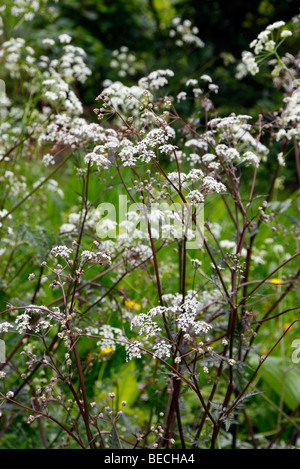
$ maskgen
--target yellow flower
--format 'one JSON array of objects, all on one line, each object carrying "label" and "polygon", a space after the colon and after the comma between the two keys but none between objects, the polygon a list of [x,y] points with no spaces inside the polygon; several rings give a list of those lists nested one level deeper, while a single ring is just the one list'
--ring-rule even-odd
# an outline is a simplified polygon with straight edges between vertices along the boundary
[{"label": "yellow flower", "polygon": [[110,347],[108,347],[106,348],[102,350],[101,349],[101,354],[103,355],[107,355],[111,353],[112,351],[113,353],[113,349]]},{"label": "yellow flower", "polygon": [[283,330],[285,332],[286,332],[290,326],[289,322],[288,324],[287,322],[285,325],[284,323]]},{"label": "yellow flower", "polygon": [[270,282],[276,286],[280,286],[282,285],[284,281],[280,279],[276,278],[273,278],[268,281]]},{"label": "yellow flower", "polygon": [[137,310],[137,311],[141,309],[141,305],[132,300],[125,300],[125,306],[129,308],[129,309],[133,309]]},{"label": "yellow flower", "polygon": [[262,347],[261,352],[262,355],[266,355],[268,352],[268,351],[266,347]]}]

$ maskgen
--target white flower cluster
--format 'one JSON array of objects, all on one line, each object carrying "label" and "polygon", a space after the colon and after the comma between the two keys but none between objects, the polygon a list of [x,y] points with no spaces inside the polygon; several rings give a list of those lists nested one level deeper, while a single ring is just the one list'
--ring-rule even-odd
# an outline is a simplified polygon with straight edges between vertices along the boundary
[{"label": "white flower cluster", "polygon": [[69,259],[70,254],[72,253],[72,249],[71,249],[64,245],[60,245],[62,246],[56,246],[51,249],[51,253],[54,257],[58,257],[59,256],[66,260]]},{"label": "white flower cluster", "polygon": [[175,43],[177,46],[181,47],[185,44],[189,45],[193,45],[200,48],[204,48],[204,43],[198,36],[199,30],[196,26],[192,26],[192,22],[188,19],[183,20],[179,17],[172,18],[172,26],[168,33],[171,38],[176,38]]},{"label": "white flower cluster", "polygon": [[[163,300],[167,303],[171,304],[171,306],[160,306],[153,308],[146,314],[142,313],[134,317],[131,322],[131,329],[135,328],[139,328],[139,335],[145,335],[146,340],[152,337],[157,337],[162,330],[160,326],[153,320],[156,317],[160,318],[164,315],[166,318],[168,315],[172,316],[180,329],[185,332],[192,330],[196,335],[206,334],[211,329],[211,325],[197,319],[199,309],[201,304],[195,297],[195,292],[191,290],[187,294],[184,302],[181,294],[167,294],[163,295]],[[165,351],[165,356],[169,356],[171,346],[170,346],[163,341],[157,344],[157,350],[161,349]],[[164,355],[155,354],[161,357]]]},{"label": "white flower cluster", "polygon": [[[122,140],[121,143],[122,148],[119,154],[124,166],[134,166],[139,159],[143,162],[149,163],[151,160],[156,158],[156,154],[154,149],[158,148],[161,152],[172,151],[168,145],[166,150],[166,142],[168,142],[169,136],[167,132],[160,128],[156,129],[153,129],[140,141],[134,144],[130,141],[126,139]],[[173,130],[169,128],[170,132]]]},{"label": "white flower cluster", "polygon": [[[36,52],[32,47],[27,45],[25,39],[17,37],[4,42],[0,50],[0,58],[4,58],[3,66],[12,78],[25,78],[24,71],[30,76],[35,76],[40,74],[44,81],[51,80],[57,81],[58,90],[51,90],[47,92],[50,97],[53,92],[52,101],[55,94],[59,96],[59,92],[67,91],[71,92],[65,83],[70,83],[76,81],[83,83],[86,81],[87,77],[91,75],[91,71],[86,65],[84,61],[86,54],[82,48],[67,44],[62,47],[61,56],[52,60],[46,55],[37,56]],[[47,39],[42,42],[45,47],[54,46],[55,42],[51,39]],[[30,83],[31,89],[35,89]]]},{"label": "white flower cluster", "polygon": [[54,156],[48,153],[44,155],[42,159],[42,163],[47,167],[47,166],[54,165],[55,163],[55,161]]},{"label": "white flower cluster", "polygon": [[199,301],[194,298],[188,299],[179,307],[181,312],[176,320],[180,329],[186,332],[192,328],[196,335],[201,334],[205,334],[211,329],[211,325],[210,325],[203,321],[195,320],[198,314],[198,310],[200,305]]},{"label": "white flower cluster", "polygon": [[[8,107],[12,106],[11,105],[11,101],[8,97],[5,92],[5,90],[1,90],[0,97],[0,117],[2,117],[4,121],[7,116],[8,114]],[[5,123],[7,127],[7,125],[9,123]],[[2,127],[4,122],[1,125]]]},{"label": "white flower cluster", "polygon": [[152,250],[150,246],[146,244],[139,243],[138,245],[133,245],[130,239],[130,237],[123,245],[127,250],[126,255],[126,259],[128,263],[131,267],[134,267],[138,265],[147,260],[151,260],[152,258]]},{"label": "white flower cluster", "polygon": [[110,63],[110,67],[117,70],[120,77],[125,77],[128,75],[132,76],[136,74],[140,67],[139,63],[136,56],[131,52],[129,50],[127,46],[121,46],[120,49],[117,49],[112,52],[112,59]]},{"label": "white flower cluster", "polygon": [[96,146],[92,152],[85,155],[84,158],[84,162],[87,164],[91,164],[92,167],[95,163],[98,169],[99,170],[102,168],[108,169],[110,163],[108,157],[107,159],[108,154],[105,151],[103,147],[105,147],[102,145],[100,146]]},{"label": "white flower cluster", "polygon": [[255,57],[250,51],[243,51],[242,54],[242,61],[237,65],[236,74],[237,75],[235,75],[237,79],[241,79],[243,78],[249,73],[254,76],[255,75],[259,72],[259,68],[256,62]]},{"label": "white flower cluster", "polygon": [[188,139],[185,143],[186,148],[193,148],[194,151],[208,151],[209,145],[209,144],[213,144],[215,143],[214,138],[212,131],[207,131],[203,137],[204,138],[199,139],[193,138]]},{"label": "white flower cluster", "polygon": [[135,166],[139,159],[143,162],[148,163],[151,159],[156,157],[155,151],[149,150],[147,140],[145,139],[139,142],[135,146],[130,140],[124,139],[121,143],[122,148],[119,153],[123,166],[127,166],[131,167]]},{"label": "white flower cluster", "polygon": [[196,205],[204,202],[204,196],[201,192],[197,190],[192,190],[194,191],[190,191],[186,197],[187,199],[191,201],[192,204]]},{"label": "white flower cluster", "polygon": [[[93,152],[86,155],[84,161],[87,163],[91,162],[93,165],[95,162],[99,169],[102,167],[106,168],[109,166],[108,153],[111,153],[111,157],[118,155],[120,158],[124,166],[134,167],[139,160],[148,163],[151,159],[156,158],[156,154],[154,150],[158,148],[161,152],[172,151],[169,147],[166,150],[166,143],[169,139],[169,135],[174,135],[171,128],[168,127],[164,130],[160,128],[151,130],[143,139],[135,144],[126,138],[119,141],[116,133],[112,130],[106,132],[106,138],[104,143],[94,148]],[[172,145],[169,146],[173,148]]]},{"label": "white flower cluster", "polygon": [[168,294],[163,296],[164,301],[171,303],[172,307],[169,307],[169,311],[177,316],[176,321],[181,329],[186,332],[189,328],[193,328],[196,334],[207,333],[211,329],[210,325],[203,321],[199,321],[196,319],[198,315],[198,311],[203,304],[203,299],[206,304],[206,300],[202,298],[200,302],[196,297],[197,293],[193,290],[189,290],[186,295],[185,301],[183,304],[183,298],[181,294]]},{"label": "white flower cluster", "polygon": [[146,338],[155,337],[162,330],[157,323],[153,321],[153,317],[159,317],[168,310],[167,308],[159,306],[151,309],[147,314],[142,313],[134,317],[131,322],[131,331],[134,327],[139,329],[139,335],[145,334]]},{"label": "white flower cluster", "polygon": [[[31,21],[39,10],[40,8],[40,1],[38,0],[14,0],[10,8],[10,14],[15,17],[19,20],[21,19],[27,21]],[[9,4],[6,9],[9,10]],[[7,10],[7,14],[9,13]]]},{"label": "white flower cluster", "polygon": [[[253,40],[250,44],[250,48],[255,50],[254,52],[257,56],[263,52],[272,52],[275,50],[276,42],[274,41],[274,37],[273,32],[285,26],[285,22],[281,21],[276,22],[267,26],[266,30],[262,31],[258,36],[257,39]],[[290,31],[286,30],[281,33],[280,37],[284,39],[292,34]]]},{"label": "white flower cluster", "polygon": [[254,152],[250,151],[245,152],[242,157],[236,148],[229,148],[224,144],[220,144],[216,146],[216,153],[220,156],[222,157],[223,161],[231,162],[235,161],[236,162],[240,161],[242,163],[247,162],[245,163],[252,164],[257,167],[259,166],[260,159],[259,158]]},{"label": "white flower cluster", "polygon": [[[251,135],[251,125],[247,122],[253,117],[246,115],[240,115],[230,114],[232,115],[222,118],[212,119],[209,123],[213,133],[217,134],[219,143],[216,147],[216,153],[228,162],[233,161],[237,162],[240,160],[240,156],[239,152],[244,151],[254,151],[258,153],[262,159],[265,159],[269,152],[269,149]],[[238,150],[232,146],[237,146],[239,150]],[[232,145],[229,148],[228,144]]]},{"label": "white flower cluster", "polygon": [[215,118],[210,120],[208,124],[210,128],[215,129],[221,133],[219,138],[224,139],[227,137],[227,133],[223,134],[222,132],[229,132],[228,135],[230,135],[230,132],[237,126],[244,132],[250,131],[251,127],[247,121],[252,119],[252,117],[248,115],[235,115],[233,112],[231,115],[223,118]]},{"label": "white flower cluster", "polygon": [[109,254],[105,252],[100,251],[96,252],[85,250],[81,253],[81,264],[90,263],[94,263],[102,265],[105,264],[110,265],[111,263],[111,258]]},{"label": "white flower cluster", "polygon": [[114,340],[120,340],[120,341],[124,340],[124,337],[122,332],[121,329],[114,327],[109,326],[111,325],[103,325],[99,330],[97,335],[102,336],[101,340],[97,342],[97,346],[100,346],[100,350],[104,350],[110,347],[113,351],[116,350],[116,345],[119,343]]},{"label": "white flower cluster", "polygon": [[[2,210],[0,210],[0,220],[4,218],[5,217],[6,217],[10,220],[12,219],[12,215],[10,213],[8,216],[8,210],[4,209]],[[2,223],[0,221],[0,228],[2,227]]]},{"label": "white flower cluster", "polygon": [[[199,80],[195,78],[187,80],[185,86],[191,88],[195,99],[203,96],[205,92],[205,97],[203,97],[202,103],[205,108],[210,101],[207,97],[208,93],[213,93],[217,94],[219,90],[218,85],[214,84],[212,79],[209,75],[205,74],[200,77],[203,83],[202,83],[200,88]],[[178,102],[186,100],[188,96],[187,92],[181,91],[177,96],[177,100]]]},{"label": "white flower cluster", "polygon": [[[204,176],[202,170],[193,168],[188,174],[181,172],[179,177],[179,173],[177,172],[168,173],[168,179],[179,189],[179,182],[183,188],[188,188],[191,183],[197,182],[199,189],[194,190],[190,190],[186,197],[187,199],[191,200],[193,204],[198,204],[204,202],[204,196],[208,194],[217,193],[224,193],[227,191],[226,187],[223,183],[219,182],[212,176]],[[220,165],[216,165],[217,168]]]},{"label": "white flower cluster", "polygon": [[[186,188],[188,188],[190,184],[191,183],[195,183],[193,182],[204,180],[204,174],[202,170],[200,169],[192,168],[190,172],[186,174],[187,173],[181,172],[180,175],[180,181],[182,186]],[[179,185],[179,173],[177,172],[171,172],[173,173],[168,173],[168,177],[175,185]]]},{"label": "white flower cluster", "polygon": [[72,38],[70,35],[64,33],[64,34],[59,35],[59,39],[60,43],[65,44],[69,44],[71,42]]},{"label": "white flower cluster", "polygon": [[[28,128],[29,132],[33,131],[33,137],[37,139],[40,147],[47,143],[56,143],[74,146],[80,144],[88,138],[94,138],[96,124],[88,124],[83,120],[79,121],[74,116],[82,114],[83,110],[82,105],[69,84],[75,80],[84,82],[91,73],[83,61],[85,54],[83,50],[69,44],[71,37],[67,35],[60,35],[59,42],[64,45],[58,58],[50,60],[49,55],[38,55],[34,49],[22,38],[18,37],[9,39],[2,44],[0,51],[0,59],[3,66],[3,72],[13,79],[18,79],[22,76],[22,86],[25,92],[29,87],[33,99],[25,106],[35,105],[37,99],[41,100],[41,110],[37,107],[29,111],[33,122]],[[13,147],[18,139],[22,128],[19,121],[21,116],[18,108],[12,106],[8,97],[4,93],[1,97],[1,114],[5,119],[0,126],[0,159]],[[10,194],[17,196],[21,191],[27,189],[20,176],[18,182],[10,181]],[[46,167],[55,163],[53,155],[47,153],[43,159],[43,163]],[[56,43],[51,39],[47,38],[41,42],[44,47],[52,47]],[[24,141],[24,156],[29,149],[29,142]],[[36,2],[31,2],[33,7]],[[9,161],[10,156],[5,159]]]},{"label": "white flower cluster", "polygon": [[34,328],[34,332],[38,334],[45,334],[46,331],[54,325],[49,321],[45,319],[40,319],[36,326]]},{"label": "white flower cluster", "polygon": [[162,87],[166,86],[168,83],[168,78],[170,78],[174,76],[174,72],[171,70],[168,69],[164,70],[157,70],[152,72],[146,77],[141,78],[138,83],[140,87],[149,90],[147,89],[157,90]]},{"label": "white flower cluster", "polygon": [[125,346],[126,352],[127,352],[127,356],[126,361],[132,360],[134,358],[142,358],[142,352],[139,348],[143,345],[138,341],[134,341],[134,342]]},{"label": "white flower cluster", "polygon": [[6,170],[3,175],[0,176],[0,180],[2,187],[3,192],[5,190],[10,193],[13,197],[17,197],[26,192],[27,189],[27,185],[25,181],[25,177],[22,175],[18,177],[14,172],[7,170]]},{"label": "white flower cluster", "polygon": [[[0,59],[5,59],[1,61],[3,67],[9,74],[11,78],[20,78],[21,57],[29,57],[29,53],[32,56],[34,52],[32,48],[26,47],[25,40],[22,38],[16,37],[4,42],[1,46],[0,53]],[[25,67],[23,64],[23,69]],[[32,62],[32,59],[29,60]]]},{"label": "white flower cluster", "polygon": [[291,95],[284,98],[284,102],[286,103],[286,108],[283,110],[279,119],[279,122],[282,126],[277,133],[276,140],[278,141],[284,138],[288,140],[295,138],[300,139],[300,89],[298,86]]},{"label": "white flower cluster", "polygon": [[218,193],[224,193],[226,192],[226,188],[224,184],[216,181],[212,176],[207,176],[203,178],[202,183],[201,189],[203,193],[207,194],[215,192]]},{"label": "white flower cluster", "polygon": [[181,92],[177,94],[177,101],[178,103],[182,101],[185,101],[187,98],[187,92],[183,91],[181,91]]},{"label": "white flower cluster", "polygon": [[[9,332],[9,329],[13,329],[16,333],[22,334],[27,331],[30,330],[37,333],[43,332],[47,329],[52,326],[51,322],[48,319],[55,317],[60,320],[61,319],[58,315],[56,311],[53,310],[53,313],[45,307],[37,307],[34,305],[30,305],[25,308],[24,313],[18,315],[15,319],[15,325],[9,322],[4,322],[0,323],[0,333]],[[46,318],[40,318],[36,324],[33,329],[30,323],[32,317],[30,316],[38,314],[40,315],[44,312],[46,312]]]},{"label": "white flower cluster", "polygon": [[[136,243],[137,239],[141,240],[145,238],[146,231],[148,236],[148,231],[137,230],[137,226],[140,222],[145,224],[145,216],[143,211],[139,214],[135,211],[128,210],[127,218],[118,224],[119,229],[117,233],[117,222],[109,217],[113,215],[105,215],[105,209],[101,206],[93,208],[87,214],[86,225],[90,230],[95,231],[99,238],[102,239],[101,246],[101,251],[110,251],[110,253],[115,253],[119,255],[121,250],[128,265],[134,267],[143,262],[152,258],[152,252],[151,248],[147,242],[142,242]],[[70,213],[68,217],[68,223],[61,226],[61,231],[72,231],[77,227],[80,222],[80,213]],[[111,237],[115,239],[106,239]]]},{"label": "white flower cluster", "polygon": [[242,160],[242,162],[247,162],[245,163],[251,164],[256,167],[258,167],[260,162],[260,160],[256,154],[251,151],[246,151],[248,152],[244,153]]},{"label": "white flower cluster", "polygon": [[284,25],[285,27],[285,22],[281,21],[278,21],[266,27],[265,31],[260,32],[257,38],[250,43],[250,48],[253,49],[254,53],[247,51],[242,51],[242,61],[238,64],[236,74],[236,78],[241,79],[245,77],[249,73],[252,75],[256,75],[259,71],[259,67],[256,61],[256,56],[260,57],[263,55],[268,56],[275,53],[279,41],[279,45],[288,37],[292,35],[292,32],[286,29],[281,31],[279,35],[279,29],[280,31]]},{"label": "white flower cluster", "polygon": [[53,107],[59,106],[61,110],[66,112],[71,115],[80,115],[83,113],[83,109],[82,105],[80,101],[75,94],[70,88],[69,84],[65,80],[64,81],[58,73],[53,76],[43,81],[44,95],[45,100]]},{"label": "white flower cluster", "polygon": [[17,332],[22,333],[23,333],[30,328],[30,316],[25,310],[25,312],[17,317],[15,321],[16,325],[16,328]]},{"label": "white flower cluster", "polygon": [[145,89],[139,86],[135,86],[129,87],[125,85],[118,81],[112,83],[109,79],[104,82],[105,87],[100,96],[109,96],[109,97],[114,108],[118,109],[125,115],[136,115],[141,111],[139,110],[140,104],[140,98],[144,95],[145,97]]},{"label": "white flower cluster", "polygon": [[[78,81],[83,84],[91,74],[91,70],[87,67],[84,61],[86,54],[82,48],[78,47],[68,44],[63,47],[63,53],[60,59],[57,64],[57,66],[55,62],[50,63],[50,68],[55,64],[61,75],[63,77],[68,81]],[[60,36],[60,43],[61,41],[62,36]]]},{"label": "white flower cluster", "polygon": [[10,328],[14,327],[13,326],[11,323],[7,322],[1,322],[0,325],[0,333],[8,332]]},{"label": "white flower cluster", "polygon": [[153,358],[157,358],[155,357],[162,358],[169,358],[171,354],[172,345],[163,340],[161,340],[153,346],[153,349],[154,353]]},{"label": "white flower cluster", "polygon": [[46,128],[42,130],[38,136],[38,142],[40,146],[42,146],[47,143],[55,143],[58,145],[64,145],[72,147],[70,148],[75,148],[80,145],[81,146],[86,145],[90,143],[94,144],[105,141],[109,135],[113,135],[114,130],[105,130],[98,124],[94,123],[88,124],[85,119],[78,117],[73,117],[64,113],[55,115]]}]

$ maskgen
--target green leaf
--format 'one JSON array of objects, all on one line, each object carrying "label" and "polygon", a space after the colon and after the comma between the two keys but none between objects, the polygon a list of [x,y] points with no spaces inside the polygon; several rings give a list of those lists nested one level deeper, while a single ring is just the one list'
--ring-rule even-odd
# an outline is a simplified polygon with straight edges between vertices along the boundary
[{"label": "green leaf", "polygon": [[283,398],[286,405],[293,411],[299,404],[300,400],[300,368],[296,366],[289,369],[284,373],[282,358],[278,357],[269,357],[263,365],[259,373],[259,377],[263,380],[280,396],[284,388],[284,393]]},{"label": "green leaf", "polygon": [[134,362],[132,361],[127,364],[121,368],[117,378],[118,386],[115,386],[114,389],[115,394],[119,396],[119,401],[126,401],[129,407],[134,404],[141,390],[138,387],[136,368]]},{"label": "green leaf", "polygon": [[40,228],[34,229],[27,225],[23,225],[18,231],[19,236],[23,239],[29,242],[30,245],[35,247],[40,260],[44,260],[45,257],[48,251],[52,248],[55,243],[55,236],[51,233],[49,234],[44,228]]},{"label": "green leaf", "polygon": [[289,219],[292,223],[293,224],[298,225],[296,226],[300,226],[300,222],[299,219],[296,218],[290,215],[282,215]]}]

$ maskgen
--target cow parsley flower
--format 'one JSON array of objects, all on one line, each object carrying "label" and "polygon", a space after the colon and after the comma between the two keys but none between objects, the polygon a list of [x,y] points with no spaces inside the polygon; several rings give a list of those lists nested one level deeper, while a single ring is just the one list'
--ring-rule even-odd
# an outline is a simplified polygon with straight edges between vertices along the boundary
[{"label": "cow parsley flower", "polygon": [[142,352],[140,348],[143,345],[138,341],[134,341],[133,343],[129,344],[126,345],[125,348],[127,355],[126,361],[132,360],[134,358],[142,358]]},{"label": "cow parsley flower", "polygon": [[140,87],[148,89],[152,89],[157,90],[162,87],[163,87],[168,84],[168,78],[170,78],[174,76],[174,72],[169,69],[165,69],[167,70],[157,70],[152,72],[146,77],[141,78],[138,83]]},{"label": "cow parsley flower", "polygon": [[55,43],[56,42],[52,39],[50,38],[46,38],[42,40],[42,43],[47,46],[53,46]]},{"label": "cow parsley flower", "polygon": [[246,162],[252,164],[257,167],[259,166],[260,161],[257,155],[250,151],[249,151],[245,153],[244,154],[242,158],[242,162]]},{"label": "cow parsley flower", "polygon": [[186,197],[187,199],[191,201],[191,203],[196,205],[204,202],[204,196],[201,192],[197,190],[194,190],[190,192],[189,193]]},{"label": "cow parsley flower", "polygon": [[20,333],[23,333],[30,328],[30,315],[25,312],[24,313],[18,316],[15,321],[16,326],[16,330]]},{"label": "cow parsley flower", "polygon": [[81,262],[82,264],[89,263],[96,263],[102,265],[102,264],[106,264],[110,265],[111,263],[111,258],[109,254],[101,251],[96,252],[85,250],[81,253]]},{"label": "cow parsley flower", "polygon": [[203,178],[202,190],[206,192],[204,193],[209,193],[214,192],[219,193],[226,192],[226,188],[224,184],[216,181],[213,177],[209,176],[207,176]]},{"label": "cow parsley flower", "polygon": [[3,322],[1,323],[0,324],[0,333],[7,332],[8,332],[10,328],[13,328],[13,325],[8,322]]},{"label": "cow parsley flower", "polygon": [[171,345],[166,342],[162,340],[153,346],[153,349],[154,353],[153,358],[168,358],[172,355],[171,354],[172,345]]},{"label": "cow parsley flower", "polygon": [[60,245],[62,246],[56,246],[52,248],[51,253],[54,257],[58,257],[59,256],[67,260],[72,252],[72,249],[71,249],[64,245]]},{"label": "cow parsley flower", "polygon": [[60,42],[60,43],[64,44],[68,44],[72,41],[72,37],[70,35],[66,34],[61,34],[61,36],[60,34],[58,38]]},{"label": "cow parsley flower", "polygon": [[287,30],[283,30],[280,35],[280,36],[282,39],[286,39],[287,37],[291,37],[293,35],[291,31]]},{"label": "cow parsley flower", "polygon": [[108,169],[110,163],[107,157],[107,153],[103,153],[103,148],[99,146],[94,148],[93,152],[89,153],[84,156],[84,161],[87,165],[89,163],[92,165],[96,164],[96,165],[99,171],[102,168]]},{"label": "cow parsley flower", "polygon": [[237,66],[236,78],[240,79],[244,78],[249,72],[251,75],[255,75],[259,72],[259,68],[252,53],[248,51],[243,51],[242,54],[242,59],[241,63]]},{"label": "cow parsley flower", "polygon": [[278,163],[282,166],[285,166],[285,160],[283,156],[283,152],[280,152],[277,156]]},{"label": "cow parsley flower", "polygon": [[145,334],[146,338],[154,337],[162,330],[160,326],[152,319],[155,317],[160,316],[164,313],[167,312],[167,308],[159,306],[151,309],[148,313],[142,313],[134,317],[131,322],[131,330],[135,327],[139,329],[139,335]]},{"label": "cow parsley flower", "polygon": [[185,91],[181,91],[181,92],[177,94],[177,101],[178,103],[182,101],[185,101],[187,98],[187,93]]},{"label": "cow parsley flower", "polygon": [[55,164],[55,160],[53,156],[54,155],[52,155],[48,153],[44,155],[42,160],[43,164],[47,167],[48,166],[53,165]]},{"label": "cow parsley flower", "polygon": [[114,352],[116,349],[116,344],[119,343],[114,340],[120,340],[120,341],[124,340],[123,332],[119,328],[113,327],[109,325],[104,325],[99,329],[98,336],[102,336],[100,341],[97,342],[97,346],[100,346],[100,350],[103,351],[106,349],[111,348]]}]

